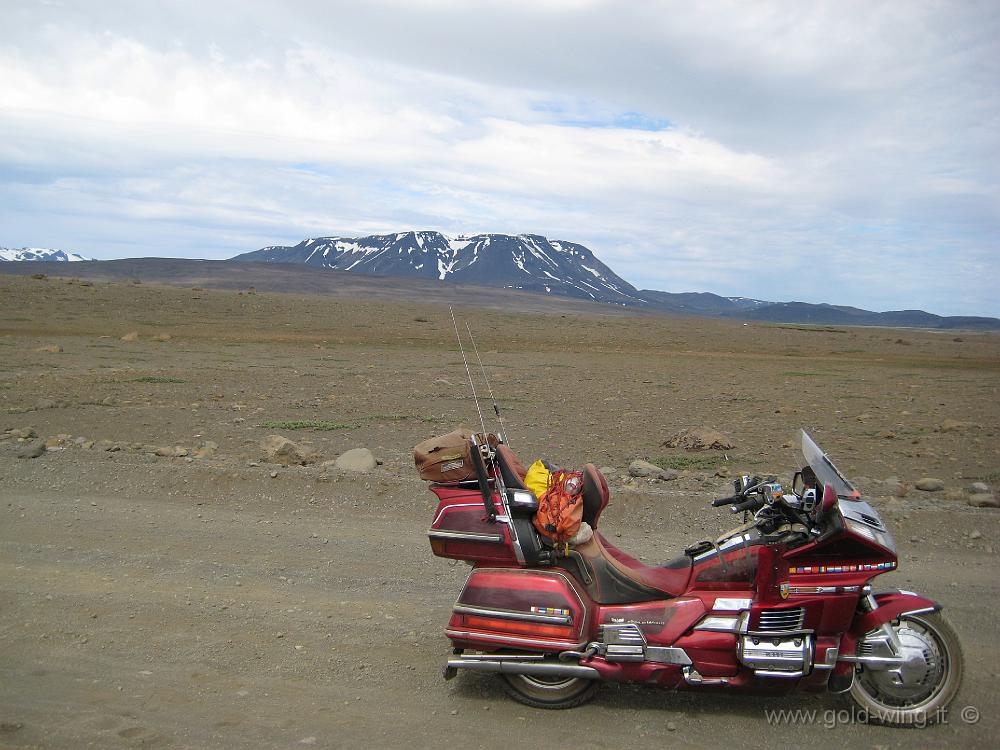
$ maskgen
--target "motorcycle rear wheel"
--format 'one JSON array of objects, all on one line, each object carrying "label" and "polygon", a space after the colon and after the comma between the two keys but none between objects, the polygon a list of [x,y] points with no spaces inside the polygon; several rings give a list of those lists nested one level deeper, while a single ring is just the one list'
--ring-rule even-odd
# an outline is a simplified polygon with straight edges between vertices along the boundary
[{"label": "motorcycle rear wheel", "polygon": [[599,686],[599,681],[576,677],[563,677],[517,674],[500,674],[505,692],[513,699],[523,704],[537,708],[550,709],[568,709],[582,704],[592,699]]},{"label": "motorcycle rear wheel", "polygon": [[889,671],[872,671],[859,666],[850,692],[851,697],[873,722],[896,727],[921,727],[945,720],[947,707],[960,687],[964,664],[963,654],[957,635],[948,622],[939,613],[905,616],[892,625],[906,649],[920,655],[924,663],[902,671],[902,684],[895,684]]}]

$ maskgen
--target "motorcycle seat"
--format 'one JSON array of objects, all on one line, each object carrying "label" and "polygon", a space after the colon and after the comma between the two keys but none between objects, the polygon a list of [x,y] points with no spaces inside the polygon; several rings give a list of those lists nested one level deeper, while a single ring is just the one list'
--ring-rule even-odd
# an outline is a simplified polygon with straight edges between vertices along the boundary
[{"label": "motorcycle seat", "polygon": [[584,476],[583,494],[584,498],[584,519],[594,530],[600,552],[606,564],[612,566],[616,572],[623,575],[638,585],[672,596],[677,596],[686,589],[691,572],[692,562],[690,556],[684,555],[662,566],[648,566],[633,558],[613,545],[602,535],[596,531],[598,519],[609,503],[610,495],[606,480],[599,470],[592,464],[586,464],[583,470]]},{"label": "motorcycle seat", "polygon": [[692,572],[693,558],[688,555],[682,555],[660,566],[647,566],[616,547],[601,534],[595,534],[606,558],[621,572],[636,582],[671,596],[678,596],[686,590]]}]

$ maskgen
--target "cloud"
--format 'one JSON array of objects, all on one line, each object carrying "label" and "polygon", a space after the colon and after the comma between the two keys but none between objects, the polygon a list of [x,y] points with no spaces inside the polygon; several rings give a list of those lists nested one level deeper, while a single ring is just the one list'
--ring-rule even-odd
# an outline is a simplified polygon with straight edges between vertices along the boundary
[{"label": "cloud", "polygon": [[583,242],[630,281],[644,287],[833,302],[880,309],[920,306],[939,312],[1000,313],[985,279],[1000,272],[1000,186],[998,182],[1000,13],[979,3],[631,3],[561,0],[539,3],[375,0],[365,3],[181,2],[160,6],[131,3],[10,4],[0,11],[7,35],[0,43],[0,214],[5,244],[55,245],[101,257],[155,253],[217,257],[310,235],[424,228],[452,231],[530,231]]}]

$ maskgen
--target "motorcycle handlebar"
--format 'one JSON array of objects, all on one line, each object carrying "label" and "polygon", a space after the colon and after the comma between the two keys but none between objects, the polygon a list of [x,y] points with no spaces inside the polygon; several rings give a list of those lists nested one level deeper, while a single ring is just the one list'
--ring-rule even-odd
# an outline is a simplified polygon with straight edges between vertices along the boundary
[{"label": "motorcycle handlebar", "polygon": [[729,509],[733,513],[738,513],[745,510],[750,510],[759,503],[758,498],[751,497],[751,498],[740,503],[734,505]]},{"label": "motorcycle handlebar", "polygon": [[724,498],[720,498],[712,501],[712,507],[718,507],[729,504],[737,502],[741,496],[735,495],[728,497]]}]

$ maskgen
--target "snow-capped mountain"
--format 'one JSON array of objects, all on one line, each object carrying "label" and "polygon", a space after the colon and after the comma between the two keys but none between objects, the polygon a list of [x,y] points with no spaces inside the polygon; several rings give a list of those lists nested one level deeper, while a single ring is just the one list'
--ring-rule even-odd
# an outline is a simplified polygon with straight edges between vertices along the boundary
[{"label": "snow-capped mountain", "polygon": [[359,238],[324,237],[305,240],[294,246],[272,246],[237,256],[232,260],[245,262],[300,263],[337,270],[371,274],[415,277],[510,288],[626,305],[646,304],[635,288],[602,263],[584,245],[532,235],[482,234],[450,237],[435,231],[411,231],[384,235],[373,235]]},{"label": "snow-capped mountain", "polygon": [[12,262],[29,261],[55,261],[74,262],[92,260],[78,254],[61,250],[45,248],[30,248],[26,247],[17,249],[0,247],[0,262],[8,261]]}]

